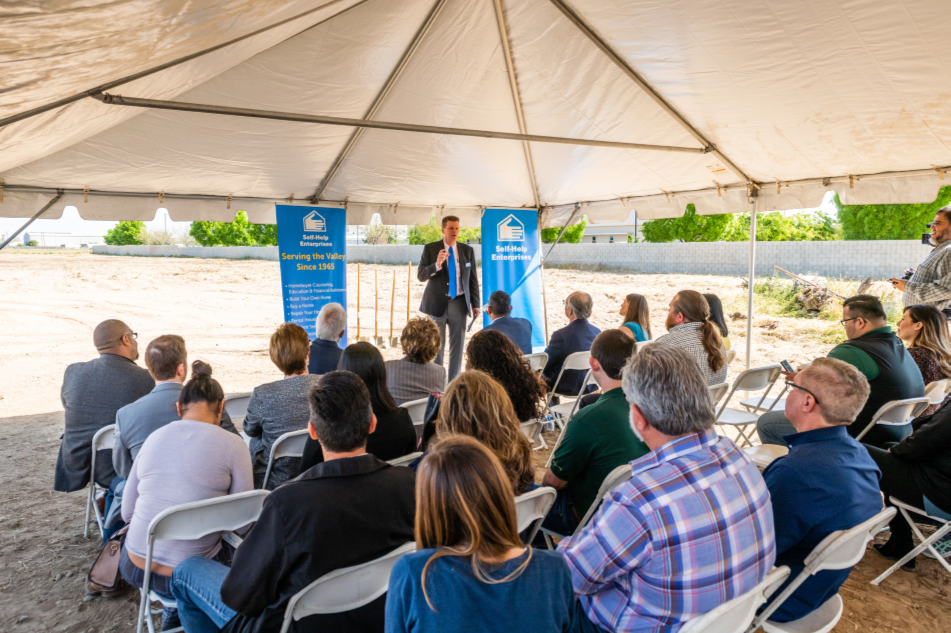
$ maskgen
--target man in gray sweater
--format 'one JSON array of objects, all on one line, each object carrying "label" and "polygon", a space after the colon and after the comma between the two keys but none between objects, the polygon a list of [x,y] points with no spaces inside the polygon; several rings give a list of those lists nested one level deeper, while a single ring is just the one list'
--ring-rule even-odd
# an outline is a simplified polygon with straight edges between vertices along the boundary
[{"label": "man in gray sweater", "polygon": [[[65,413],[65,429],[54,473],[54,490],[62,492],[73,492],[85,488],[90,479],[91,444],[94,434],[103,427],[114,423],[119,409],[149,393],[154,386],[154,381],[146,370],[139,367],[134,362],[139,356],[135,333],[120,320],[106,320],[94,329],[93,339],[100,356],[92,361],[71,364],[66,369],[61,395]],[[107,488],[115,475],[110,455],[103,454],[97,461],[96,482]]]}]

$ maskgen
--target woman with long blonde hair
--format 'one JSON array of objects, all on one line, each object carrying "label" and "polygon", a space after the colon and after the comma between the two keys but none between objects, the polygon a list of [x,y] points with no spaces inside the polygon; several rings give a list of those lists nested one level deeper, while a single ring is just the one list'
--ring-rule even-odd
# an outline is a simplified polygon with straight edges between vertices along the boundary
[{"label": "woman with long blonde hair", "polygon": [[416,475],[416,510],[415,527],[417,551],[400,559],[392,570],[386,602],[385,629],[387,633],[460,631],[464,630],[523,633],[569,631],[575,600],[568,566],[558,553],[524,546],[519,539],[514,497],[504,468],[493,452],[471,437],[453,436],[439,440],[422,461]]},{"label": "woman with long blonde hair", "polygon": [[[897,325],[897,335],[907,344],[907,348],[919,369],[925,384],[951,378],[951,340],[949,336],[947,319],[943,313],[932,305],[913,305],[905,309],[902,318]],[[941,405],[933,404],[926,409],[922,415],[932,415]]]},{"label": "woman with long blonde hair", "polygon": [[510,399],[502,385],[488,374],[477,370],[467,370],[453,380],[441,399],[438,418],[436,422],[436,437],[440,439],[451,436],[470,436],[481,442],[498,457],[509,479],[514,494],[521,494],[536,487],[531,445],[527,437],[522,433]]}]

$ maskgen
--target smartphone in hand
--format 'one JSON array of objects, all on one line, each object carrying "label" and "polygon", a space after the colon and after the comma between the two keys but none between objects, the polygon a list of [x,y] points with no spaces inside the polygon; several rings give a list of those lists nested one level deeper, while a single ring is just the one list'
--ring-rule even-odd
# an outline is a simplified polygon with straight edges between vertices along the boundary
[{"label": "smartphone in hand", "polygon": [[794,370],[790,364],[786,360],[782,360],[780,363],[784,370],[785,371],[789,373],[795,373]]}]

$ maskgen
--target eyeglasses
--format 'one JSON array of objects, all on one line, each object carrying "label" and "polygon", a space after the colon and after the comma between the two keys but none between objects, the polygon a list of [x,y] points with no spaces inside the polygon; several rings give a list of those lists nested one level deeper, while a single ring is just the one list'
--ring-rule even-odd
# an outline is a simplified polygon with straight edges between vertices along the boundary
[{"label": "eyeglasses", "polygon": [[131,332],[131,333],[127,335],[133,337],[131,338],[137,340],[138,336],[139,335],[135,332]]},{"label": "eyeglasses", "polygon": [[791,388],[798,389],[812,396],[818,405],[818,400],[814,393],[807,389],[792,382],[787,380],[788,381],[784,381],[787,386]]},{"label": "eyeglasses", "polygon": [[840,320],[840,324],[844,327],[847,322],[856,320],[861,317],[856,317],[854,318]]}]

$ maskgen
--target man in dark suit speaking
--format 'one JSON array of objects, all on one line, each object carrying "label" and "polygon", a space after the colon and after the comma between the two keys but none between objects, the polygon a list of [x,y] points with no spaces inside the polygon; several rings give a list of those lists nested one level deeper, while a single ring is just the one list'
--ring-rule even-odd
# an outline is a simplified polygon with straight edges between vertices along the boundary
[{"label": "man in dark suit speaking", "polygon": [[425,246],[418,270],[418,280],[427,283],[422,299],[420,311],[432,317],[439,329],[442,343],[435,361],[437,365],[443,365],[446,342],[446,325],[449,329],[449,355],[448,380],[452,380],[460,371],[464,348],[467,316],[478,317],[480,310],[480,293],[474,251],[470,246],[458,243],[459,219],[454,216],[446,216],[442,221],[443,240],[430,243]]}]

